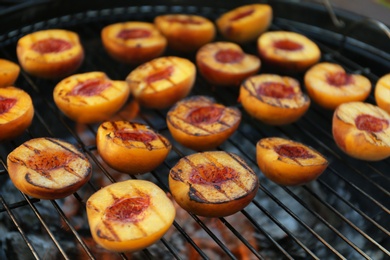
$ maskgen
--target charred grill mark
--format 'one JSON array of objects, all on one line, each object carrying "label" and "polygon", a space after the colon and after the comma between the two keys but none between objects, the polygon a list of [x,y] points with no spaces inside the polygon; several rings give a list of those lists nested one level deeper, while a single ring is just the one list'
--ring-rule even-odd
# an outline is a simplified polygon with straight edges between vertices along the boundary
[{"label": "charred grill mark", "polygon": [[101,233],[101,229],[98,229],[97,231],[97,235],[102,238],[107,240],[114,241],[120,241],[120,239],[119,237],[114,230],[112,225],[110,221],[103,220],[103,224],[108,232],[112,235],[112,237],[105,235],[102,231]]},{"label": "charred grill mark", "polygon": [[162,143],[163,143],[166,148],[171,147],[171,145],[169,141],[165,138],[159,134],[156,134],[159,139],[161,142]]},{"label": "charred grill mark", "polygon": [[209,203],[209,201],[196,189],[190,184],[189,191],[189,196],[190,200],[192,200],[201,203]]},{"label": "charred grill mark", "polygon": [[[32,185],[37,187],[48,188],[48,187],[37,184],[39,183],[34,182],[34,178],[33,178],[31,173],[27,172],[25,175],[25,178],[26,182]],[[39,174],[53,182],[57,184],[59,184],[52,178],[51,178],[50,174],[42,172],[39,172]]]},{"label": "charred grill mark", "polygon": [[172,178],[173,179],[177,181],[184,182],[184,181],[181,177],[182,170],[180,169],[177,171],[176,171],[172,169],[171,168],[170,174]]},{"label": "charred grill mark", "polygon": [[[198,125],[191,124],[192,127],[193,125],[193,127],[204,131],[210,134],[213,134],[214,132],[215,131],[210,131]],[[184,123],[188,123],[185,118],[182,118],[175,115],[171,115],[170,117],[174,117],[181,121],[186,122]],[[181,129],[182,128],[171,120],[170,121],[175,128],[177,128]],[[186,129],[182,129],[182,131],[190,135],[194,135],[192,131],[186,131]],[[198,133],[197,135],[199,135]]]},{"label": "charred grill mark", "polygon": [[87,201],[87,207],[97,212],[101,212],[99,208],[95,206],[96,205],[91,202],[91,201]]},{"label": "charred grill mark", "polygon": [[71,153],[75,156],[76,156],[81,159],[85,160],[87,158],[81,153],[79,153],[72,150],[63,145],[55,139],[51,138],[45,138],[46,140],[55,144],[65,150]]}]

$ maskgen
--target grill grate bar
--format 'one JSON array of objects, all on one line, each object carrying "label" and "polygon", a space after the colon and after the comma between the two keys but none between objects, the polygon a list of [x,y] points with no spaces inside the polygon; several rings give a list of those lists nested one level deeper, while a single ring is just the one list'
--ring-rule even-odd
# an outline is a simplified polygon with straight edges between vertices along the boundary
[{"label": "grill grate bar", "polygon": [[3,197],[3,196],[0,195],[0,201],[3,206],[3,207],[7,212],[13,223],[22,237],[32,254],[35,259],[39,259],[39,255],[38,254],[31,243],[21,227],[18,222],[11,210],[10,206],[9,208],[8,206]]}]

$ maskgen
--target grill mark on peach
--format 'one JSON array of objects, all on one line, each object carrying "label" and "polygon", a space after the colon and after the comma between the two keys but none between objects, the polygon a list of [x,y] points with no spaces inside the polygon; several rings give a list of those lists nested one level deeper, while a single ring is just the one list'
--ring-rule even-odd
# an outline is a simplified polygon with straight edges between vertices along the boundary
[{"label": "grill mark on peach", "polygon": [[233,49],[222,49],[215,53],[214,56],[215,60],[221,63],[226,64],[238,63],[242,61],[246,55],[241,51]]},{"label": "grill mark on peach", "polygon": [[103,239],[105,239],[111,241],[120,241],[120,239],[119,237],[114,230],[113,227],[109,221],[103,220],[102,221],[103,225],[108,232],[113,236],[111,237],[110,237],[104,234],[101,229],[97,229],[97,236]]},{"label": "grill mark on peach", "polygon": [[230,21],[236,21],[241,19],[247,16],[249,16],[253,13],[254,13],[255,10],[252,7],[251,9],[245,10],[244,10],[241,12],[240,12],[231,18],[230,17]]},{"label": "grill mark on peach", "polygon": [[256,90],[258,95],[261,96],[274,97],[272,98],[280,99],[284,98],[288,99],[292,99],[296,94],[293,87],[283,83],[271,81],[266,81],[268,82],[262,82],[257,86]]},{"label": "grill mark on peach", "polygon": [[141,28],[134,28],[128,29],[130,28],[123,28],[116,36],[116,37],[124,40],[133,39],[138,39],[147,38],[151,36],[151,31],[147,29]]},{"label": "grill mark on peach", "polygon": [[203,21],[199,19],[194,19],[194,17],[192,16],[188,16],[184,17],[167,17],[166,20],[167,21],[171,23],[179,23],[185,25],[190,24],[194,25],[198,25],[203,24]]},{"label": "grill mark on peach", "polygon": [[337,71],[339,72],[333,72],[327,73],[326,78],[327,83],[332,86],[337,87],[347,86],[353,84],[354,84],[354,77],[353,79],[352,75],[346,74],[348,73]]},{"label": "grill mark on peach", "polygon": [[148,150],[153,150],[154,146],[150,143],[153,141],[157,139],[157,135],[153,133],[147,131],[134,129],[119,129],[114,131],[114,133],[115,137],[119,138],[123,141],[122,142],[128,145],[131,145],[133,141],[134,142],[142,142]]},{"label": "grill mark on peach", "polygon": [[279,49],[287,51],[299,51],[303,49],[303,45],[300,44],[294,41],[292,41],[288,39],[280,39],[275,41],[274,40],[273,46],[277,49]]},{"label": "grill mark on peach", "polygon": [[87,207],[97,212],[101,212],[99,208],[93,203],[91,201],[87,201]]},{"label": "grill mark on peach", "polygon": [[[180,126],[172,122],[172,120],[170,120],[172,124],[175,128],[179,128],[184,132],[190,135],[194,135],[193,133],[194,132],[186,129],[181,129]],[[193,127],[204,131],[210,134],[216,133],[214,132],[216,131],[211,131],[207,129],[206,129],[199,125],[195,125],[191,124]],[[170,117],[173,117],[181,121],[188,123],[185,118],[182,118],[176,115],[172,115],[171,113]],[[200,134],[195,134],[195,135],[199,135]]]},{"label": "grill mark on peach", "polygon": [[288,158],[295,162],[295,163],[299,165],[303,165],[300,160],[308,159],[316,157],[316,156],[311,153],[310,152],[310,151],[303,147],[287,144],[282,144],[273,148],[275,152],[279,155],[278,160],[282,160],[282,158]]},{"label": "grill mark on peach", "polygon": [[103,92],[108,88],[112,86],[112,83],[108,81],[101,79],[97,78],[99,79],[89,78],[91,79],[82,80],[78,80],[78,82],[67,94],[67,95],[74,96],[84,96],[88,97],[95,96],[100,96],[106,99],[109,99],[102,95],[102,91]]}]

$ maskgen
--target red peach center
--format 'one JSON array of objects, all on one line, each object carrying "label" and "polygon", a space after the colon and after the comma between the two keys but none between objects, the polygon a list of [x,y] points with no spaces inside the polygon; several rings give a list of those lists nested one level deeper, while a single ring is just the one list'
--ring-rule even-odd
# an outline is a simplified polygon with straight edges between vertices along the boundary
[{"label": "red peach center", "polygon": [[111,221],[130,222],[134,223],[139,221],[143,218],[141,214],[150,206],[150,197],[144,193],[142,197],[126,198],[119,199],[112,204],[111,206],[106,209],[105,214],[105,218]]},{"label": "red peach center", "polygon": [[0,115],[6,113],[16,104],[17,100],[18,99],[8,98],[0,96]]},{"label": "red peach center", "polygon": [[206,165],[199,165],[195,168],[193,168],[190,174],[190,178],[189,178],[191,183],[200,184],[215,185],[219,185],[227,181],[232,180],[238,178],[238,172],[233,169],[229,167],[218,167],[214,165],[210,164]]},{"label": "red peach center", "polygon": [[327,81],[329,84],[337,87],[350,84],[353,83],[353,79],[351,75],[347,74],[344,72],[334,72],[336,73],[331,73],[327,75]]},{"label": "red peach center", "polygon": [[70,42],[60,39],[48,38],[50,39],[46,39],[40,40],[34,43],[31,48],[35,51],[41,53],[41,54],[50,53],[58,53],[72,48],[72,44]]},{"label": "red peach center", "polygon": [[69,93],[69,95],[76,96],[91,96],[98,95],[106,89],[111,86],[111,82],[98,79],[88,79],[87,81],[81,82],[74,87]]},{"label": "red peach center", "polygon": [[226,50],[222,50],[218,51],[215,55],[215,58],[218,62],[223,63],[238,63],[244,58],[244,54],[240,51],[228,49],[224,49]]},{"label": "red peach center", "polygon": [[190,112],[186,118],[186,121],[192,124],[198,125],[199,124],[211,124],[217,122],[220,118],[223,112],[223,108],[210,106],[206,106],[208,107],[199,107]]},{"label": "red peach center", "polygon": [[169,66],[156,72],[150,75],[146,78],[146,82],[149,84],[150,84],[156,81],[169,78],[172,74],[174,71],[174,70],[173,66]]},{"label": "red peach center", "polygon": [[275,82],[262,82],[257,89],[257,94],[261,96],[266,96],[276,98],[285,98],[289,99],[294,97],[295,95],[294,88],[281,83]]},{"label": "red peach center", "polygon": [[169,22],[174,23],[189,24],[198,25],[203,23],[203,21],[199,20],[192,19],[191,17],[171,17],[166,20]]},{"label": "red peach center", "polygon": [[355,120],[355,124],[358,129],[361,130],[371,132],[378,132],[383,131],[383,130],[388,128],[389,124],[388,120],[378,118],[367,114],[362,114],[364,115],[359,115]]},{"label": "red peach center", "polygon": [[230,21],[235,21],[250,15],[254,12],[254,9],[248,9],[250,10],[246,10],[237,14],[230,19]]},{"label": "red peach center", "polygon": [[275,48],[284,50],[289,51],[297,51],[303,49],[303,45],[300,44],[296,42],[292,41],[288,39],[281,39],[283,40],[278,40],[274,42],[274,46]]},{"label": "red peach center", "polygon": [[119,138],[120,138],[125,141],[136,141],[145,143],[149,143],[157,138],[156,135],[149,132],[143,131],[142,130],[136,131],[122,130],[118,130],[114,132],[114,135]]},{"label": "red peach center", "polygon": [[287,157],[292,159],[299,158],[305,159],[312,158],[315,156],[313,155],[303,147],[290,145],[280,145],[274,148],[274,150],[281,156]]},{"label": "red peach center", "polygon": [[34,170],[38,171],[42,171],[44,172],[64,167],[71,161],[74,159],[76,159],[76,155],[72,153],[65,151],[60,151],[49,149],[45,150],[41,150],[30,157],[29,158],[26,163],[28,167]]},{"label": "red peach center", "polygon": [[149,30],[145,29],[138,28],[136,29],[124,29],[120,31],[117,35],[117,37],[125,40],[129,39],[133,39],[144,38],[150,37],[151,33]]}]

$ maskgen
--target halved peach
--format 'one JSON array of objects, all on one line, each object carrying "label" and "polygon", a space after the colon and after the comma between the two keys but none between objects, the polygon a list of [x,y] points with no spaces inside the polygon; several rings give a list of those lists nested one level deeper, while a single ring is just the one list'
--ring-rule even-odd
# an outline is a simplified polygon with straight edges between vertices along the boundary
[{"label": "halved peach", "polygon": [[167,40],[154,25],[154,24],[146,22],[122,22],[109,25],[104,27],[101,32],[101,37],[103,45],[109,55],[118,61],[131,64],[140,64],[160,56],[164,52],[167,45]]},{"label": "halved peach", "polygon": [[8,140],[16,137],[22,134],[31,124],[33,119],[34,113],[34,108],[31,97],[28,93],[21,89],[11,86],[7,86],[9,87],[0,88],[0,141],[4,140]]},{"label": "halved peach", "polygon": [[42,30],[28,34],[19,39],[17,43],[17,56],[20,64],[23,69],[30,74],[38,77],[47,78],[61,78],[70,75],[80,67],[84,59],[84,50],[77,33],[71,31],[58,29],[50,29],[48,30]]},{"label": "halved peach", "polygon": [[126,102],[130,94],[130,90],[125,81],[120,81],[112,80],[103,72],[96,71],[72,75],[60,81],[55,87],[53,93],[54,100],[57,106],[66,116],[79,123],[94,123],[106,120],[116,113]]},{"label": "halved peach", "polygon": [[9,60],[5,59],[0,59],[0,88],[14,85],[14,84],[18,77],[20,73],[20,66],[17,64]]},{"label": "halved peach", "polygon": [[374,91],[375,100],[378,106],[383,109],[389,113],[390,113],[390,72],[389,74],[383,75],[377,82],[375,86],[375,93]]},{"label": "halved peach", "polygon": [[305,86],[310,98],[324,108],[333,110],[340,104],[353,101],[364,101],[369,95],[371,91],[371,82],[364,76],[357,74],[347,74],[343,67],[337,64],[327,62],[323,62],[313,66],[305,73],[304,80]]},{"label": "halved peach", "polygon": [[341,150],[350,156],[359,159],[369,161],[378,161],[386,158],[390,156],[390,115],[384,110],[377,106],[368,103],[360,102],[347,102],[349,103],[344,103],[337,107],[333,114],[332,127],[332,131],[333,137],[336,143]]},{"label": "halved peach", "polygon": [[258,177],[242,158],[235,154],[222,151],[208,151],[189,155],[180,159],[174,167],[170,170],[169,179],[169,187],[175,201],[184,209],[190,212],[201,216],[212,217],[221,217],[231,215],[239,211],[248,205],[256,195],[259,185]]},{"label": "halved peach", "polygon": [[239,99],[242,104],[244,109],[253,117],[271,125],[285,125],[296,121],[304,115],[310,106],[310,100],[308,96],[302,92],[299,81],[291,77],[281,76],[274,74],[260,74],[258,75],[252,76],[245,80],[241,86],[240,89]]},{"label": "halved peach", "polygon": [[241,6],[222,14],[216,21],[216,24],[222,36],[228,40],[239,43],[246,43],[257,39],[262,33],[268,29],[272,21],[273,14],[271,5],[266,4],[251,4],[247,5]]},{"label": "halved peach", "polygon": [[234,107],[225,107],[224,105],[216,103],[214,99],[204,96],[193,96],[180,101],[173,107],[169,111],[166,118],[168,128],[174,139],[183,145],[197,151],[214,149],[228,139],[237,129],[241,121],[241,114],[240,110]]},{"label": "halved peach", "polygon": [[22,192],[35,198],[44,199],[58,199],[63,198],[75,192],[79,189],[91,178],[92,168],[90,163],[86,156],[73,145],[65,141],[54,138],[48,138],[42,137],[40,138],[30,139],[12,151],[7,158],[8,173],[13,184]]},{"label": "halved peach", "polygon": [[261,64],[260,60],[257,56],[245,53],[239,45],[229,42],[213,42],[205,45],[199,49],[196,55],[196,63],[201,74],[207,81],[218,86],[238,86],[244,79],[257,73],[260,68]]},{"label": "halved peach", "polygon": [[169,107],[189,94],[194,84],[196,75],[196,66],[189,60],[184,58],[173,56],[167,56],[154,59],[139,66],[135,69],[127,76],[126,80],[133,96],[143,107],[161,109]]},{"label": "halved peach", "polygon": [[282,72],[292,73],[303,72],[320,60],[321,56],[321,52],[317,44],[302,34],[288,31],[270,31],[264,33],[258,38],[257,43],[258,52],[261,59],[269,67]]},{"label": "halved peach", "polygon": [[118,252],[130,252],[142,250],[158,241],[171,227],[175,217],[176,211],[173,204],[164,191],[155,184],[149,181],[132,179],[125,181],[114,183],[103,188],[91,195],[86,204],[86,208],[88,220],[92,236],[96,243],[108,250]]},{"label": "halved peach", "polygon": [[298,142],[283,138],[274,137],[260,139],[256,145],[256,157],[259,168],[267,178],[276,183],[287,186],[293,186],[305,184],[318,178],[325,170],[329,164],[326,158],[322,154],[310,147]]},{"label": "halved peach", "polygon": [[136,123],[124,121],[108,121],[101,124],[98,129],[96,137],[97,147],[99,154],[106,163],[111,167],[116,170],[130,174],[142,174],[150,171],[156,168],[165,160],[171,149],[171,145],[169,140],[146,125],[140,123]]},{"label": "halved peach", "polygon": [[155,17],[154,22],[156,26],[167,39],[168,41],[168,46],[174,50],[185,52],[191,52],[195,51],[205,44],[211,42],[215,38],[216,30],[214,24],[208,19],[204,17],[198,15],[182,14],[166,14]]}]

